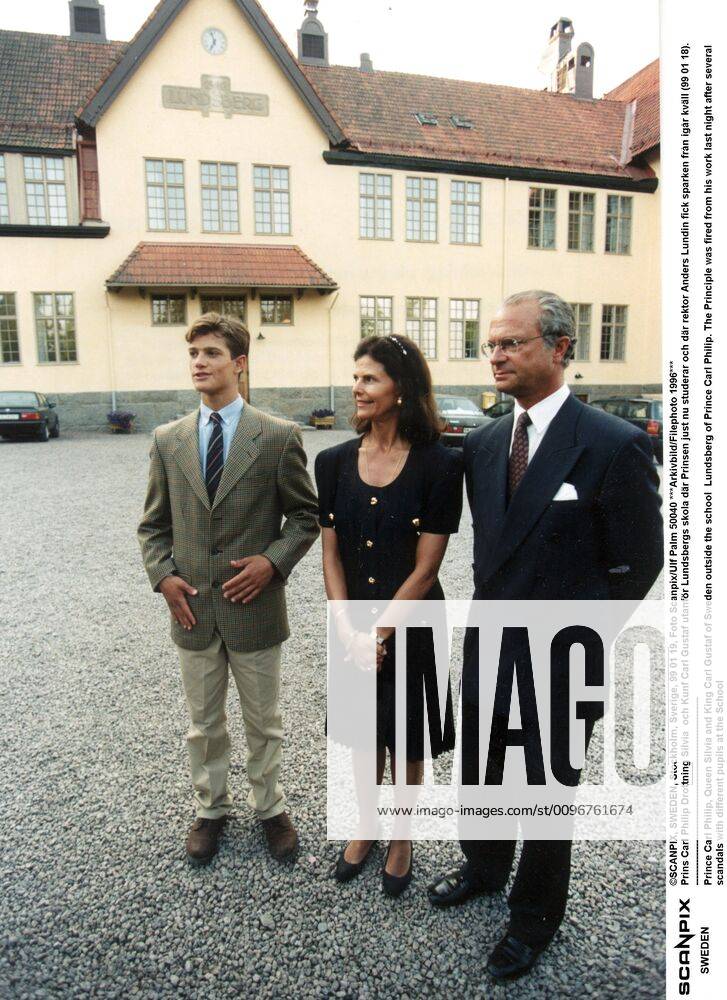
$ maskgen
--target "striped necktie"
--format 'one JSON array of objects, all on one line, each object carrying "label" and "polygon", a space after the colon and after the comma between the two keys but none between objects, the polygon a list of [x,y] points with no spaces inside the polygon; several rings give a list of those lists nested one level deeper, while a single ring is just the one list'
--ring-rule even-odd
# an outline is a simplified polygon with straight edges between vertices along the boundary
[{"label": "striped necktie", "polygon": [[527,428],[532,422],[527,412],[525,411],[520,414],[516,425],[508,467],[508,500],[514,495],[528,467],[529,445]]},{"label": "striped necktie", "polygon": [[205,474],[205,481],[211,505],[214,501],[221,477],[224,463],[222,420],[218,412],[211,412],[210,421],[213,425],[212,433],[208,443]]}]

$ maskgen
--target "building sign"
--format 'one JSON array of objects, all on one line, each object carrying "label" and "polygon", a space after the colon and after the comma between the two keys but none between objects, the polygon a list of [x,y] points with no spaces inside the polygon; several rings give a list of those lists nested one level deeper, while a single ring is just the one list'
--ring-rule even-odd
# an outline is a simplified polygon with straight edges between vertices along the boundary
[{"label": "building sign", "polygon": [[212,113],[219,113],[230,119],[234,115],[269,116],[269,100],[267,95],[232,91],[230,77],[202,75],[200,88],[168,85],[162,86],[162,102],[164,107],[170,109],[199,111],[206,118]]}]

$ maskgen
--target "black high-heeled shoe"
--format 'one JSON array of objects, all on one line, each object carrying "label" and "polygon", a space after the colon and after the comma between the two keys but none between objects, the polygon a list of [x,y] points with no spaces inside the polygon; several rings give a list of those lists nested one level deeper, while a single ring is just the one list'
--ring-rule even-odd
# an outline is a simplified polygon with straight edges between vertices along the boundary
[{"label": "black high-heeled shoe", "polygon": [[335,865],[334,874],[335,879],[340,882],[347,882],[359,875],[369,858],[376,841],[373,840],[366,854],[359,862],[355,863],[348,862],[344,856],[348,844],[345,845],[340,852]]},{"label": "black high-heeled shoe", "polygon": [[382,883],[383,891],[390,897],[398,897],[408,886],[412,879],[413,857],[413,843],[410,842],[410,858],[409,867],[406,873],[402,876],[396,876],[391,874],[386,871],[386,865],[388,860],[391,844],[391,842],[388,847],[382,873]]}]

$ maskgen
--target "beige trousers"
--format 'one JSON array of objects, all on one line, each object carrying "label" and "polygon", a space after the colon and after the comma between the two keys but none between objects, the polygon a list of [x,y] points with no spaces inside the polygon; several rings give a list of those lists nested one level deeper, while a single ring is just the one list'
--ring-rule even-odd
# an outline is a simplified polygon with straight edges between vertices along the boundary
[{"label": "beige trousers", "polygon": [[178,648],[182,677],[191,723],[187,738],[197,817],[218,818],[231,810],[233,801],[227,782],[230,759],[230,742],[225,708],[229,676],[231,672],[238,690],[248,746],[247,769],[250,788],[248,803],[262,820],[284,812],[286,805],[285,795],[278,779],[282,754],[282,720],[278,702],[281,652],[280,644],[256,652],[241,653],[228,650],[215,632],[212,644],[200,651]]}]

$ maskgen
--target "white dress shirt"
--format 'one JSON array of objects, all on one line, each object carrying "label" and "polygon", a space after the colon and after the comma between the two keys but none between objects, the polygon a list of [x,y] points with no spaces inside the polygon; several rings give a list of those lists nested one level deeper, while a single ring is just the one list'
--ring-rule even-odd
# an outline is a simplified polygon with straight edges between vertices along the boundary
[{"label": "white dress shirt", "polygon": [[[557,390],[527,410],[532,423],[527,427],[528,441],[528,464],[531,461],[551,422],[570,395],[569,387],[564,384]],[[513,413],[514,417],[510,446],[511,451],[518,419],[525,410],[516,400]]]},{"label": "white dress shirt", "polygon": [[[242,397],[238,395],[233,401],[218,411],[221,421],[223,440],[223,461],[227,461],[231,443],[234,437],[244,405]],[[202,474],[204,479],[206,467],[207,451],[213,428],[210,418],[213,410],[201,401],[198,427],[199,433],[199,449]]]}]

